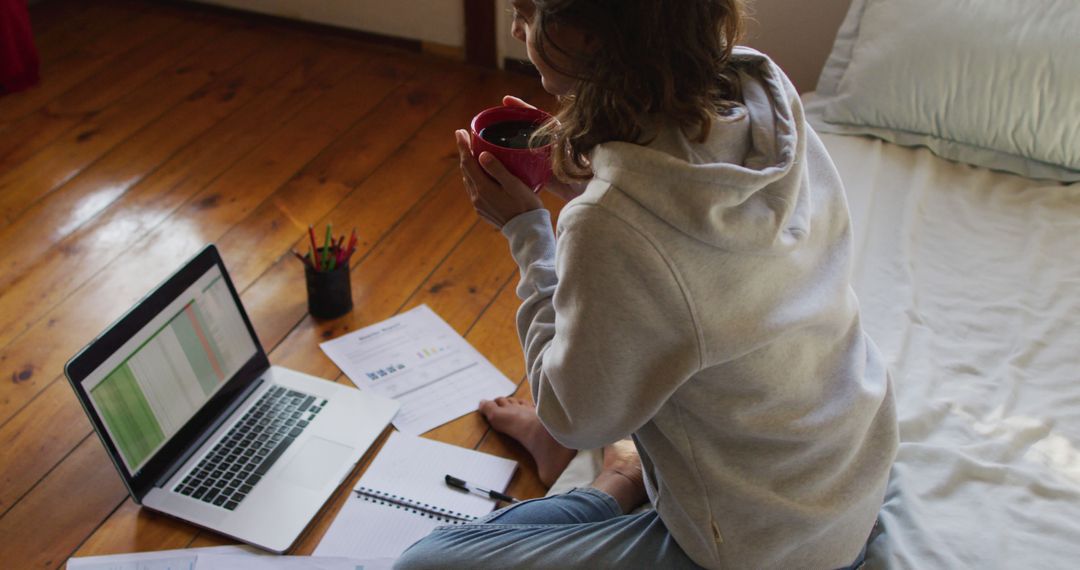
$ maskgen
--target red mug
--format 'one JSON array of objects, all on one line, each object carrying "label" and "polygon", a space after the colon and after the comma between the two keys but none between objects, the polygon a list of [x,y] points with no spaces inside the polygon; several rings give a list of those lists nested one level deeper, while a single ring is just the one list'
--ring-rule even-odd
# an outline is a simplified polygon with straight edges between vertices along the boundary
[{"label": "red mug", "polygon": [[480,136],[480,132],[489,126],[505,122],[529,122],[538,127],[550,119],[551,115],[541,110],[522,107],[504,106],[486,109],[478,114],[472,119],[470,127],[471,149],[473,157],[478,158],[481,153],[487,151],[494,155],[508,171],[521,180],[535,192],[539,192],[551,176],[551,164],[550,160],[551,144],[533,148],[512,148],[496,145]]}]

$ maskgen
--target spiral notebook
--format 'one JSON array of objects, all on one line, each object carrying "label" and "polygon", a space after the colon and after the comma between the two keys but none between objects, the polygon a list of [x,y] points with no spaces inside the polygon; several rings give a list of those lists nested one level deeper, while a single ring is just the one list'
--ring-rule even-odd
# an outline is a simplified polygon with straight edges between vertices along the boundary
[{"label": "spiral notebook", "polygon": [[516,462],[484,453],[394,431],[358,483],[314,552],[318,556],[337,556],[359,558],[397,558],[409,546],[441,525],[467,523],[491,512],[498,505],[494,500],[456,490],[446,485],[445,475],[450,474],[486,488],[505,491],[517,466]]}]

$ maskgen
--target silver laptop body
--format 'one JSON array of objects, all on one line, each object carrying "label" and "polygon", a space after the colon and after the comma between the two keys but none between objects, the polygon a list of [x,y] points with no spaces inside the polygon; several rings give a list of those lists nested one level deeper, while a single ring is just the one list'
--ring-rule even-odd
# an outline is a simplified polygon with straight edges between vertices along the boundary
[{"label": "silver laptop body", "polygon": [[210,244],[68,362],[64,371],[134,500],[145,506],[270,551],[286,552],[391,421],[400,406],[397,402],[278,366],[270,366],[216,248]]}]

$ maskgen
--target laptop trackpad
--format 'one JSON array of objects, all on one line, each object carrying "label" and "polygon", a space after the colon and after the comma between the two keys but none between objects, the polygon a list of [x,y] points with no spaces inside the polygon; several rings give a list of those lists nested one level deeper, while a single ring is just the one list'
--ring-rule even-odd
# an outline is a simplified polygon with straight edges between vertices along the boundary
[{"label": "laptop trackpad", "polygon": [[311,437],[286,467],[281,476],[286,481],[313,490],[320,490],[329,482],[337,482],[333,480],[341,471],[342,466],[348,461],[352,447],[336,442],[318,437]]}]

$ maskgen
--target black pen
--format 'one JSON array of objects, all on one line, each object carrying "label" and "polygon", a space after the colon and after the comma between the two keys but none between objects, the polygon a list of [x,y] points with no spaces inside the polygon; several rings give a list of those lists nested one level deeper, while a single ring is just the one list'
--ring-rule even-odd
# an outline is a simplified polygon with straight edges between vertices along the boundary
[{"label": "black pen", "polygon": [[485,489],[448,474],[445,477],[445,482],[450,486],[464,492],[471,492],[478,495],[493,499],[510,503],[515,503],[520,502],[520,500],[500,492],[492,490]]}]

